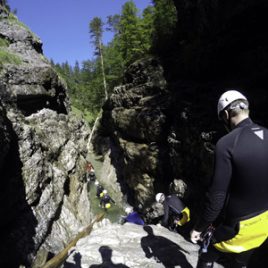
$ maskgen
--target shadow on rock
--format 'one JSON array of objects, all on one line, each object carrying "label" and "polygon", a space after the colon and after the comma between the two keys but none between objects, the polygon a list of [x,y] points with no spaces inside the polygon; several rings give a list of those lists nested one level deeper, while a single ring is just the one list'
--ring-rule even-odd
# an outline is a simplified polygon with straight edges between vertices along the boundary
[{"label": "shadow on rock", "polygon": [[123,264],[114,264],[111,259],[112,255],[112,249],[110,247],[106,246],[101,246],[99,249],[100,255],[101,253],[102,261],[103,261],[102,264],[94,264],[89,267],[90,268],[129,268],[129,267]]},{"label": "shadow on rock", "polygon": [[179,245],[164,237],[154,235],[153,230],[150,226],[144,226],[143,228],[149,235],[142,237],[141,242],[142,249],[143,249],[147,258],[154,258],[157,263],[161,263],[167,268],[174,268],[178,265],[183,268],[193,268],[187,260],[185,256],[182,252],[189,253],[179,246]]},{"label": "shadow on rock", "polygon": [[80,253],[75,253],[73,257],[73,259],[75,263],[64,263],[64,264],[63,268],[81,268],[81,258],[82,258]]},{"label": "shadow on rock", "polygon": [[[3,164],[0,168],[0,179],[1,183],[0,196],[0,214],[2,217],[0,224],[0,235],[1,239],[0,250],[0,267],[5,267],[16,268],[22,265],[26,267],[31,267],[31,263],[36,250],[36,245],[34,239],[36,234],[35,229],[38,223],[30,205],[29,205],[27,201],[24,182],[22,176],[22,164],[19,153],[18,137],[13,128],[12,123],[8,120],[5,127],[9,131],[10,137],[10,149],[3,162]],[[0,138],[0,145],[1,143],[1,137]]]}]

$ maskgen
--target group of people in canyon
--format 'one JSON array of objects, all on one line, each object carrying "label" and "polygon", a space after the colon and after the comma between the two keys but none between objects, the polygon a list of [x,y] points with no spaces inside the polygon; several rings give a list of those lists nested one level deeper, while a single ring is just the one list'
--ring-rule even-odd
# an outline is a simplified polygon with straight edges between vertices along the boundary
[{"label": "group of people in canyon", "polygon": [[[212,268],[215,262],[226,256],[232,256],[230,268],[241,268],[248,267],[249,260],[256,248],[267,242],[268,236],[268,167],[267,163],[268,155],[268,129],[252,121],[249,115],[249,103],[247,98],[239,91],[231,89],[223,93],[218,100],[217,113],[219,119],[224,125],[228,133],[217,142],[215,150],[214,171],[210,185],[207,190],[204,208],[197,221],[192,224],[193,228],[189,235],[191,242],[205,244],[206,248],[200,251],[197,268]],[[159,192],[156,196],[156,201],[164,206],[164,215],[161,224],[166,227],[170,224],[169,219],[173,216],[176,226],[182,226],[190,221],[190,211],[176,195],[167,195]],[[127,214],[134,212],[130,210]]]},{"label": "group of people in canyon", "polygon": [[[207,192],[203,211],[200,215],[199,219],[194,223],[192,231],[190,233],[190,238],[193,243],[206,243],[206,249],[200,251],[197,268],[212,268],[215,262],[225,257],[231,257],[228,267],[235,268],[248,267],[249,260],[255,250],[263,244],[267,243],[268,233],[268,167],[267,163],[268,155],[268,129],[253,122],[249,116],[249,103],[247,99],[240,91],[234,90],[228,90],[222,94],[218,101],[217,113],[219,119],[224,125],[228,133],[217,142],[215,151],[214,174]],[[173,196],[166,197],[163,193],[156,194],[156,201],[162,203],[167,211],[174,211],[182,216],[182,212],[184,205]],[[165,213],[163,224],[167,224],[167,220],[169,216]]]},{"label": "group of people in canyon", "polygon": [[96,197],[100,199],[100,201],[99,206],[105,210],[109,209],[111,207],[112,203],[115,204],[115,202],[108,193],[108,191],[96,180],[96,176],[94,168],[91,162],[88,162],[86,165],[86,181],[89,182],[94,182],[94,183],[96,187]]},{"label": "group of people in canyon", "polygon": [[[268,239],[268,166],[266,162],[268,158],[268,129],[253,122],[249,116],[249,104],[248,100],[240,91],[234,90],[228,90],[222,94],[218,101],[217,113],[219,118],[223,123],[226,129],[229,133],[224,136],[217,142],[215,151],[214,174],[207,192],[206,199],[203,211],[190,233],[190,238],[193,243],[201,243],[201,248],[197,268],[212,268],[215,262],[219,260],[223,257],[232,257],[229,264],[230,268],[246,268],[255,249],[261,246]],[[177,222],[180,226],[186,223],[190,220],[190,211],[175,194],[167,196],[163,193],[156,194],[156,201],[164,205],[164,216],[162,221],[162,225],[166,226],[170,225],[169,219],[177,215]]]}]

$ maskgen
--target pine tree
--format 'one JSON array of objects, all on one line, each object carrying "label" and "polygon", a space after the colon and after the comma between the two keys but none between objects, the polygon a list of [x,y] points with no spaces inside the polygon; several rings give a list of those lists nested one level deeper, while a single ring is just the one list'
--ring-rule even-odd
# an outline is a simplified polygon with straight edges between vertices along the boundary
[{"label": "pine tree", "polygon": [[122,8],[122,12],[119,24],[119,38],[120,50],[122,54],[125,64],[129,64],[139,57],[142,53],[140,36],[139,32],[140,28],[139,19],[137,15],[138,14],[138,10],[133,1],[129,1],[124,4]]},{"label": "pine tree", "polygon": [[154,48],[157,52],[166,49],[167,45],[169,42],[173,42],[173,35],[176,28],[177,18],[177,12],[173,1],[171,0],[153,0],[154,5],[155,9],[154,14],[154,27],[153,40]]},{"label": "pine tree", "polygon": [[145,53],[147,53],[151,50],[153,39],[153,34],[154,18],[155,8],[151,6],[148,6],[148,7],[144,9],[142,16],[141,25],[141,31],[143,43],[143,48]]},{"label": "pine tree", "polygon": [[152,43],[152,37],[153,17],[154,11],[153,7],[149,7],[144,10],[143,17],[139,16],[139,11],[132,0],[125,3],[122,8],[120,19],[118,25],[118,35],[114,38],[118,38],[119,49],[121,53],[124,60],[124,65],[128,65],[134,61],[144,56],[149,53]]},{"label": "pine tree", "polygon": [[107,25],[108,25],[106,29],[107,31],[111,31],[112,32],[116,35],[118,35],[119,31],[119,25],[120,19],[120,15],[116,14],[115,15],[111,15],[107,17]]},{"label": "pine tree", "polygon": [[96,53],[100,58],[102,73],[103,84],[105,95],[105,100],[109,99],[108,98],[107,86],[105,72],[104,66],[103,51],[102,47],[103,47],[102,43],[103,27],[104,26],[102,21],[101,18],[97,17],[94,17],[90,23],[89,25],[91,37],[93,40],[93,44],[95,45]]}]

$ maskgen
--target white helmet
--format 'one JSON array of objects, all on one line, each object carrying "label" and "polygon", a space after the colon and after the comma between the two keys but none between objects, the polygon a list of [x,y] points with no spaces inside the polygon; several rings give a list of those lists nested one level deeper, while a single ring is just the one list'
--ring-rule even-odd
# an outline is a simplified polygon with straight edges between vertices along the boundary
[{"label": "white helmet", "polygon": [[106,189],[104,189],[103,192],[103,194],[107,194],[108,193]]},{"label": "white helmet", "polygon": [[162,203],[165,199],[165,195],[162,193],[157,193],[155,197],[156,202]]},{"label": "white helmet", "polygon": [[230,104],[234,101],[239,100],[246,100],[247,102],[247,98],[244,95],[239,92],[235,90],[229,90],[222,94],[220,98],[219,99],[217,108],[218,118],[219,116],[221,111],[222,111]]},{"label": "white helmet", "polygon": [[96,180],[94,184],[97,186],[99,185],[99,182],[97,181]]},{"label": "white helmet", "polygon": [[131,207],[126,207],[125,209],[125,213],[128,214],[129,214],[133,212],[133,208]]}]

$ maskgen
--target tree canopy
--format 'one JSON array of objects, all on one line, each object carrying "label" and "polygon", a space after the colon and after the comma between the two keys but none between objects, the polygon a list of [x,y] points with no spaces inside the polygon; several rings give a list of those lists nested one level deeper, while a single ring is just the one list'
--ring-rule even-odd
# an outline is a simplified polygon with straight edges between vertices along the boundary
[{"label": "tree canopy", "polygon": [[[172,1],[162,0],[153,0],[153,5],[150,5],[141,12],[139,11],[134,2],[131,0],[125,3],[122,7],[121,13],[108,16],[104,23],[100,17],[93,18],[89,23],[89,42],[94,46],[95,52],[94,57],[79,64],[78,61],[74,66],[70,66],[67,62],[60,64],[53,64],[55,68],[66,81],[71,99],[72,106],[81,111],[87,118],[90,124],[93,124],[94,119],[100,110],[105,101],[112,91],[114,87],[122,83],[123,73],[127,66],[137,60],[152,53],[156,54],[163,49],[166,40],[171,38],[174,29],[176,25],[176,15],[174,5]],[[113,38],[106,46],[102,42],[102,37],[105,31],[109,31],[113,33]]]}]

